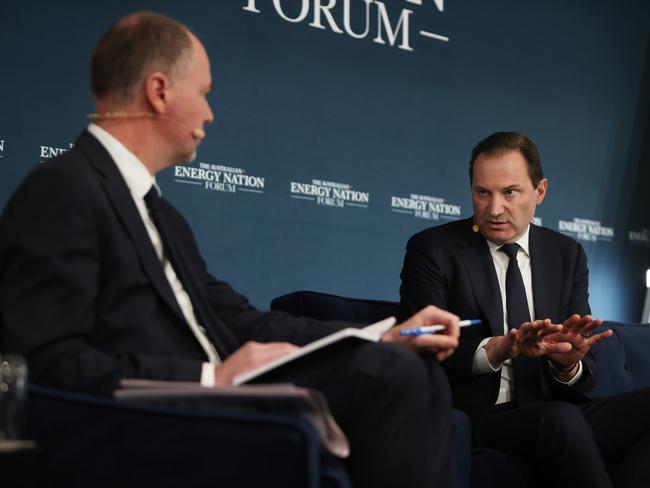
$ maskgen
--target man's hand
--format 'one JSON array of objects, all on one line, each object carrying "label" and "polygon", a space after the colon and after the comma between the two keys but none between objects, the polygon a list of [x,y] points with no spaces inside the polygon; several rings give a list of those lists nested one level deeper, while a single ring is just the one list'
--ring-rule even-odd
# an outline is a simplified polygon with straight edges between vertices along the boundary
[{"label": "man's hand", "polygon": [[602,324],[602,319],[598,319],[594,320],[591,315],[580,316],[576,314],[568,318],[563,324],[562,329],[555,334],[549,337],[547,341],[559,343],[569,343],[573,347],[568,351],[563,352],[559,351],[548,354],[548,358],[560,369],[566,369],[579,362],[593,345],[611,336],[614,332],[610,329],[600,333],[591,335],[592,331]]},{"label": "man's hand", "polygon": [[[404,322],[390,329],[382,338],[382,342],[391,342],[400,343],[418,352],[433,352],[438,361],[442,361],[451,355],[458,345],[458,338],[460,334],[459,324],[458,326],[459,319],[456,315],[438,308],[434,306],[430,305],[420,311]],[[400,330],[428,326],[437,324],[444,325],[444,330],[434,334],[424,334],[416,336],[404,336],[400,335]]]},{"label": "man's hand", "polygon": [[259,342],[249,341],[231,355],[223,362],[215,368],[215,385],[231,385],[235,376],[246,372],[287,354],[288,354],[300,348],[298,346],[285,342],[257,343]]},{"label": "man's hand", "polygon": [[548,338],[561,331],[563,326],[553,323],[548,319],[524,323],[518,329],[511,329],[507,335],[494,337],[486,344],[485,348],[488,360],[494,366],[501,364],[506,360],[519,356],[536,357],[547,355],[553,353],[565,353],[571,350],[571,344],[558,340],[552,341]]}]

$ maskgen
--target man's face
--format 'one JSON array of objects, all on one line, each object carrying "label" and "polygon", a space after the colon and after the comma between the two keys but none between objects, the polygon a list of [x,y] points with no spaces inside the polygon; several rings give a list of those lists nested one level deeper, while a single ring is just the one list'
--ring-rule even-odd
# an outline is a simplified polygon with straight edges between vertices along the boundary
[{"label": "man's face", "polygon": [[536,189],[533,185],[528,172],[527,162],[519,151],[512,151],[498,156],[479,155],[475,161],[473,169],[472,197],[475,221],[482,235],[487,239],[499,245],[514,242],[525,232],[534,215],[536,206],[541,203],[546,193],[547,183],[546,179],[541,180]]},{"label": "man's face", "polygon": [[209,60],[204,48],[197,38],[191,35],[193,48],[193,56],[186,73],[180,76],[171,86],[173,99],[168,116],[174,119],[177,123],[174,131],[175,137],[174,147],[177,153],[174,158],[177,163],[192,161],[196,156],[196,149],[200,141],[192,132],[196,129],[203,130],[205,124],[211,123],[213,119],[213,114],[206,97],[211,88],[211,78]]}]

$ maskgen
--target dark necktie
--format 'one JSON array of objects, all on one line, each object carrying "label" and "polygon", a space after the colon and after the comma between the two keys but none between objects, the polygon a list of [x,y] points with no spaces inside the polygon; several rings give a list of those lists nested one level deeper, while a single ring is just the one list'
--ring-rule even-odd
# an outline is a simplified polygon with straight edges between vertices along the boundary
[{"label": "dark necktie", "polygon": [[[196,318],[200,324],[205,324],[207,319],[201,303],[197,298],[196,290],[194,288],[186,262],[172,243],[171,234],[166,223],[164,216],[164,210],[161,199],[156,188],[152,186],[148,193],[145,195],[144,199],[154,224],[158,231],[163,245],[164,255],[168,258],[184,289],[190,298]],[[193,331],[195,335],[203,333],[210,340],[208,334],[204,330],[200,332]]]},{"label": "dark necktie", "polygon": [[163,245],[164,253],[171,262],[174,269],[180,276],[177,261],[174,257],[173,250],[170,240],[169,235],[162,213],[161,199],[156,189],[153,185],[146,195],[145,194],[144,200],[152,218],[154,224],[160,236]]},{"label": "dark necktie", "polygon": [[201,321],[203,319],[199,303],[197,303],[195,290],[193,288],[189,270],[186,267],[185,261],[173,244],[172,234],[167,226],[161,199],[156,188],[152,186],[149,192],[145,195],[144,200],[160,236],[163,246],[164,254],[169,260],[174,270],[182,284],[186,292],[189,296],[197,315],[197,319]]},{"label": "dark necktie", "polygon": [[[508,321],[508,329],[518,328],[522,324],[531,320],[523,279],[517,260],[517,256],[520,246],[514,243],[504,245],[498,250],[508,255],[509,261],[506,276],[506,308]],[[516,397],[520,405],[526,404],[538,399],[542,391],[538,392],[539,380],[537,373],[538,361],[533,358],[519,356],[513,359],[513,371]]]},{"label": "dark necktie", "polygon": [[509,259],[506,276],[506,307],[508,319],[508,329],[517,328],[524,322],[530,322],[530,315],[523,280],[517,260],[517,254],[520,248],[519,244],[513,243],[504,245],[498,249],[507,255]]}]

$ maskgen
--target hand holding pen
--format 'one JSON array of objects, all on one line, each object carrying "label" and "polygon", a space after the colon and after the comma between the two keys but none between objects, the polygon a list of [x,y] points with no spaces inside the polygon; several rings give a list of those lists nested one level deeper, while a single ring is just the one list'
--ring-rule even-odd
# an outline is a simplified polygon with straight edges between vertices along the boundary
[{"label": "hand holding pen", "polygon": [[[459,319],[456,315],[431,305],[424,308],[408,319],[390,330],[382,337],[382,341],[399,343],[419,353],[433,353],[438,361],[442,361],[451,355],[458,345],[458,338],[460,334]],[[431,325],[439,325],[445,330],[440,333],[429,333],[417,335],[406,335],[399,333],[404,330],[410,330],[433,326]]]},{"label": "hand holding pen", "polygon": [[[425,326],[417,328],[405,329],[400,330],[400,335],[410,335],[415,336],[425,334],[434,334],[443,330],[447,329],[446,325],[436,324],[437,325]],[[473,325],[477,325],[481,323],[481,320],[475,319],[466,319],[458,322],[459,327],[465,327]]]}]

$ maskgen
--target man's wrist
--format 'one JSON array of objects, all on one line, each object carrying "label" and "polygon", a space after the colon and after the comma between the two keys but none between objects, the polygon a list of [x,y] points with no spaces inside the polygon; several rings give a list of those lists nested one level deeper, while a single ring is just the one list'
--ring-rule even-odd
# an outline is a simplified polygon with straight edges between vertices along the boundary
[{"label": "man's wrist", "polygon": [[507,336],[496,336],[489,339],[488,341],[484,346],[488,360],[494,369],[499,369],[502,363],[512,358],[508,355],[509,350],[503,345],[503,341],[507,340]]},{"label": "man's wrist", "polygon": [[549,366],[554,372],[564,376],[569,375],[575,371],[579,364],[579,361],[571,364],[567,366],[555,364],[552,360],[549,360]]}]

